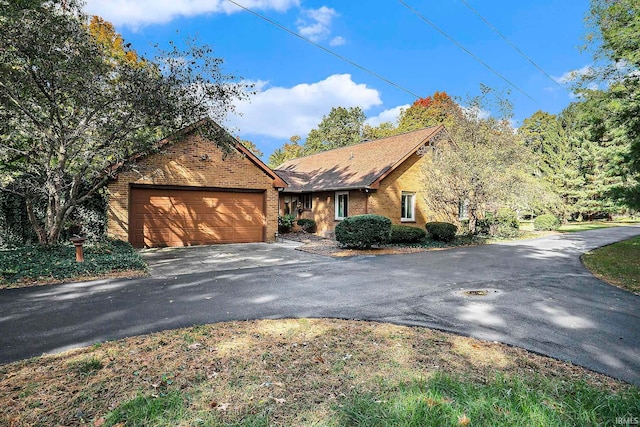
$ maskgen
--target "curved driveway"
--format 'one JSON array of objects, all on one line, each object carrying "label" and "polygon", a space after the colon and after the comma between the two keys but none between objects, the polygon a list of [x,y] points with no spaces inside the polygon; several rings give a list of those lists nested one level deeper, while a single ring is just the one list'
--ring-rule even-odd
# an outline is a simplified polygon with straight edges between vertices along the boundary
[{"label": "curved driveway", "polygon": [[[579,255],[591,249],[640,234],[640,227],[618,227],[507,243],[401,255],[332,259],[295,251],[290,244],[265,244],[153,250],[143,252],[152,269],[152,278],[117,279],[0,291],[0,363],[122,337],[196,324],[245,319],[293,317],[331,317],[361,319],[430,327],[514,345],[580,365],[640,385],[640,297],[608,285],[593,277],[581,264]],[[464,291],[486,291],[486,295],[468,295]]]}]

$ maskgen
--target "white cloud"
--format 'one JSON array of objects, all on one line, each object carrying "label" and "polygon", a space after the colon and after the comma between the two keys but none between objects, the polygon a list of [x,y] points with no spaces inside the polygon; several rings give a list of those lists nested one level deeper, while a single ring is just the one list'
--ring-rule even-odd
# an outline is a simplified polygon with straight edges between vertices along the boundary
[{"label": "white cloud", "polygon": [[227,126],[233,129],[237,129],[241,135],[258,135],[286,139],[294,135],[305,137],[310,130],[318,125],[324,115],[328,113],[332,107],[340,106],[345,107],[353,107],[358,106],[365,110],[382,103],[379,92],[363,84],[356,84],[348,73],[332,75],[321,81],[313,83],[303,83],[289,88],[277,87],[266,88],[263,84],[257,94],[252,96],[249,101],[243,101],[237,104],[237,111],[244,115],[231,117],[227,120]]},{"label": "white cloud", "polygon": [[491,117],[491,111],[483,109],[477,106],[467,107],[461,105],[461,108],[467,117],[474,118],[481,120],[487,119]]},{"label": "white cloud", "polygon": [[588,75],[592,73],[593,69],[591,65],[587,65],[582,68],[565,72],[561,77],[553,76],[553,79],[557,82],[561,84],[573,83],[583,76]]},{"label": "white cloud", "polygon": [[345,44],[346,43],[346,39],[344,37],[340,36],[337,36],[333,38],[329,41],[330,46],[340,46]]},{"label": "white cloud", "polygon": [[[192,16],[210,13],[222,13],[229,14],[242,11],[243,10],[227,0],[87,0],[85,11],[91,14],[96,14],[118,26],[122,25],[134,28],[149,24],[166,23],[179,16]],[[259,10],[275,10],[283,13],[292,7],[299,7],[299,0],[241,0],[239,3],[248,8]]]},{"label": "white cloud", "polygon": [[318,9],[312,9],[304,10],[302,14],[304,18],[300,18],[297,23],[297,27],[300,34],[312,41],[317,42],[325,39],[331,34],[331,26],[333,19],[338,16],[338,13],[333,9],[326,6],[323,6]]},{"label": "white cloud", "polygon": [[366,120],[366,123],[374,127],[379,125],[385,122],[390,122],[394,124],[397,124],[400,115],[402,111],[410,107],[409,103],[389,109],[383,111],[376,116],[370,117]]}]

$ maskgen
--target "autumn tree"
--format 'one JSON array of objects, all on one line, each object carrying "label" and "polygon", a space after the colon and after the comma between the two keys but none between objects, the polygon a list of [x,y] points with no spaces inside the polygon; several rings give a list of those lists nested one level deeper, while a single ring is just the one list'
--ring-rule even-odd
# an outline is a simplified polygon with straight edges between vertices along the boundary
[{"label": "autumn tree", "polygon": [[[245,96],[244,86],[222,71],[222,60],[213,56],[210,48],[189,42],[185,50],[173,46],[153,60],[140,59],[103,20],[89,21],[75,1],[65,0],[63,9],[58,2],[21,1],[0,3],[0,106],[0,191],[15,194],[24,199],[28,218],[41,244],[57,243],[65,221],[74,209],[102,189],[118,168],[127,167],[135,154],[143,154],[155,150],[154,141],[202,118],[222,119],[233,107],[234,100]],[[213,141],[218,141],[218,126],[202,126],[198,131]]]},{"label": "autumn tree", "polygon": [[304,147],[298,143],[302,138],[296,134],[290,138],[290,143],[285,143],[282,147],[277,149],[271,154],[269,158],[268,165],[272,168],[276,168],[283,163],[289,160],[304,156]]},{"label": "autumn tree", "polygon": [[312,154],[318,152],[350,145],[358,143],[362,140],[362,131],[366,117],[363,111],[360,107],[352,107],[348,108],[340,107],[333,107],[327,116],[323,117],[317,128],[312,129],[309,133],[304,144],[304,150],[305,154]]},{"label": "autumn tree", "polygon": [[457,218],[457,207],[463,203],[468,209],[470,231],[475,232],[477,220],[484,217],[487,212],[496,212],[499,208],[506,207],[516,210],[530,210],[533,203],[554,203],[553,196],[533,175],[531,165],[531,153],[514,131],[506,117],[498,119],[493,117],[481,118],[480,98],[470,101],[468,109],[454,108],[448,131],[454,144],[441,144],[431,155],[431,162],[427,163],[423,171],[424,198],[433,213],[439,216],[446,215],[453,221]]},{"label": "autumn tree", "polygon": [[454,116],[460,115],[460,108],[456,102],[445,92],[440,92],[436,91],[433,95],[418,99],[408,108],[401,113],[397,129],[397,133],[402,133],[442,124],[449,128],[452,125]]}]

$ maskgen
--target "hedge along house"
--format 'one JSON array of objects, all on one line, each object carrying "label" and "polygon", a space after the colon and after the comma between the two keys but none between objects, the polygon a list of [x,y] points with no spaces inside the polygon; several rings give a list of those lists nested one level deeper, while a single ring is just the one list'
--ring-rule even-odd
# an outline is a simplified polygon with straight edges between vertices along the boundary
[{"label": "hedge along house", "polygon": [[337,223],[346,217],[361,214],[378,214],[390,218],[394,224],[405,224],[423,227],[426,222],[442,219],[445,215],[429,212],[420,190],[422,186],[422,169],[431,159],[431,154],[442,141],[452,141],[444,127],[440,125],[402,134],[331,150],[287,161],[274,170],[288,185],[280,194],[280,214],[294,214],[301,218],[310,218],[316,221],[318,234],[331,237]]},{"label": "hedge along house", "polygon": [[[108,185],[108,236],[128,241],[135,247],[185,246],[207,244],[274,241],[277,230],[278,204],[278,191],[287,185],[265,164],[218,125],[208,120],[203,120],[171,136],[158,142],[159,152],[138,158],[133,167],[118,173],[117,178]],[[214,142],[199,135],[198,129],[205,125],[218,129],[214,133],[216,138],[224,138],[227,150],[223,149]]]}]

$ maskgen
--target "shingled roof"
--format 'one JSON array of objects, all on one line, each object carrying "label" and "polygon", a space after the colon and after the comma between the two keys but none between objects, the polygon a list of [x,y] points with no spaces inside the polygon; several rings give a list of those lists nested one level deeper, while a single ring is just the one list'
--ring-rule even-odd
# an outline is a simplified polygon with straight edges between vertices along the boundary
[{"label": "shingled roof", "polygon": [[287,192],[333,191],[355,189],[377,188],[380,181],[441,131],[444,131],[444,126],[439,125],[389,137],[322,152],[307,156],[287,161],[274,170],[288,185]]}]

